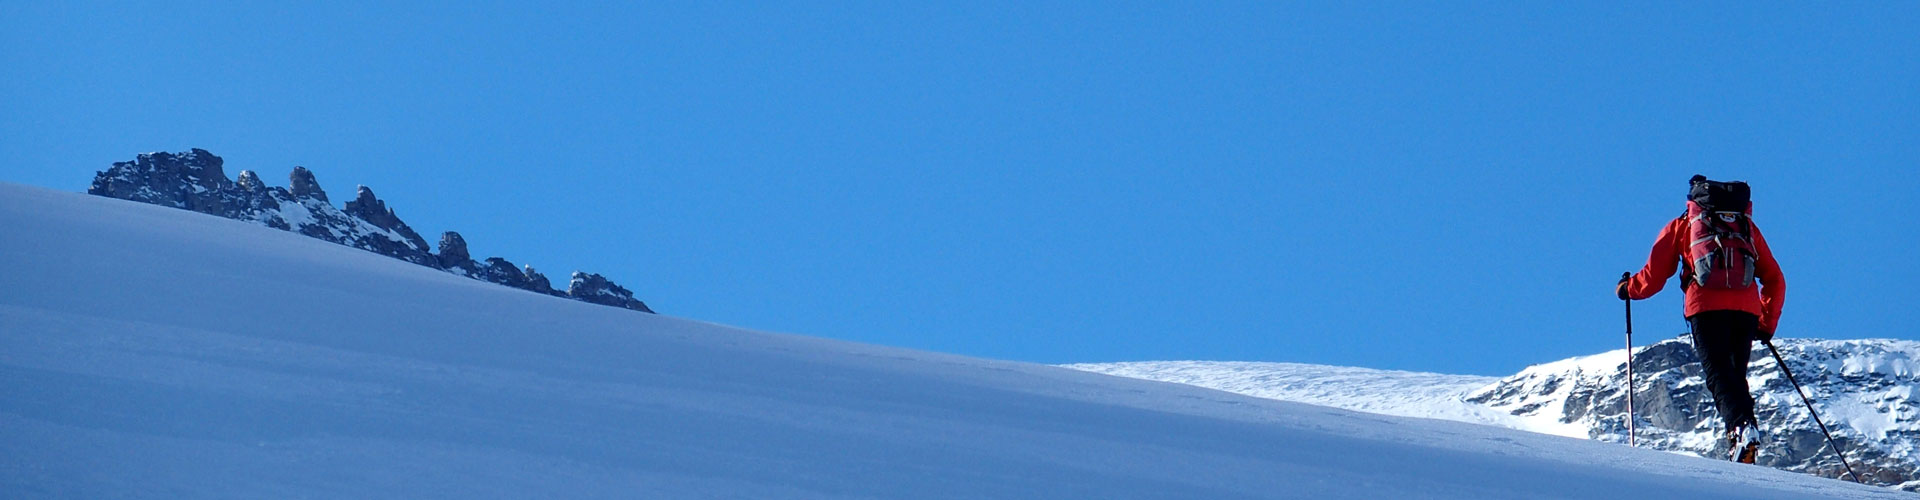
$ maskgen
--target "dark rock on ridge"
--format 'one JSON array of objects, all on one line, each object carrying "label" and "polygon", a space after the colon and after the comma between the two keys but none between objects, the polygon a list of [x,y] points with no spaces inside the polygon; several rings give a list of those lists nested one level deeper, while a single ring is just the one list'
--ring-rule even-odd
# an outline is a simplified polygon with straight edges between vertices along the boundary
[{"label": "dark rock on ridge", "polygon": [[343,212],[364,221],[376,227],[400,235],[413,248],[426,248],[427,244],[423,237],[398,218],[396,214],[374,195],[371,189],[365,186],[358,186],[355,199],[346,203]]},{"label": "dark rock on ridge", "polygon": [[[296,167],[290,176],[295,188],[286,192],[290,196],[282,202],[281,216],[286,219],[292,231],[312,237],[371,251],[418,264],[432,266],[435,261],[424,240],[395,218],[391,221],[399,227],[406,229],[405,233],[385,228],[358,215],[371,215],[375,210],[366,204],[377,204],[383,215],[391,215],[377,199],[366,202],[349,204],[358,214],[338,209],[331,205],[325,193],[318,185],[313,173],[302,167]],[[373,194],[369,190],[365,194],[370,200]]]},{"label": "dark rock on ridge", "polygon": [[553,289],[550,280],[543,274],[536,271],[531,265],[523,267],[523,273],[526,279],[527,285],[526,289],[557,296],[567,296],[565,292]]},{"label": "dark rock on ridge", "polygon": [[96,195],[189,210],[232,219],[248,221],[370,251],[481,280],[544,294],[653,313],[629,291],[596,274],[577,273],[567,292],[554,290],[549,280],[529,266],[522,270],[504,258],[490,257],[482,264],[471,259],[465,239],[455,232],[444,232],[438,254],[432,252],[425,240],[367,187],[357,187],[355,198],[345,204],[344,209],[333,207],[310,169],[295,167],[290,175],[290,188],[267,186],[254,171],[242,171],[237,182],[225,177],[222,158],[198,148],[182,153],[143,153],[130,162],[116,162],[109,170],[98,172],[87,192]]},{"label": "dark rock on ridge", "polygon": [[471,259],[465,239],[458,232],[448,231],[443,234],[439,242],[439,252],[437,261],[440,268],[460,273],[472,277],[479,277],[476,263]]},{"label": "dark rock on ridge", "polygon": [[312,172],[302,166],[295,166],[290,176],[290,191],[294,198],[299,199],[313,198],[323,202],[330,202],[326,194],[318,184]]},{"label": "dark rock on ridge", "polygon": [[224,176],[222,159],[204,150],[193,149],[184,153],[155,152],[138,155],[134,161],[115,163],[113,168],[97,174],[87,193],[235,218],[236,213],[233,199],[240,190]]},{"label": "dark rock on ridge", "polygon": [[567,294],[576,299],[592,303],[630,309],[649,313],[654,312],[642,302],[632,297],[632,292],[613,283],[600,275],[580,272],[576,272],[572,274]]},{"label": "dark rock on ridge", "polygon": [[546,293],[551,290],[538,290],[530,288],[530,284],[527,278],[519,268],[504,258],[496,257],[488,257],[479,268],[479,277],[483,280],[511,287]]}]

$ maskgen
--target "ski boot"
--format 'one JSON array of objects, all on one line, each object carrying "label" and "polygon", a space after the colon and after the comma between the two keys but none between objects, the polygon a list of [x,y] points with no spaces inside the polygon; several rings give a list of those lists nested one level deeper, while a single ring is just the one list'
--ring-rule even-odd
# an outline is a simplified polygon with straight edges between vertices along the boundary
[{"label": "ski boot", "polygon": [[1730,445],[1729,454],[1729,460],[1749,464],[1754,464],[1757,458],[1757,453],[1761,434],[1755,425],[1742,425],[1729,432],[1728,439]]}]

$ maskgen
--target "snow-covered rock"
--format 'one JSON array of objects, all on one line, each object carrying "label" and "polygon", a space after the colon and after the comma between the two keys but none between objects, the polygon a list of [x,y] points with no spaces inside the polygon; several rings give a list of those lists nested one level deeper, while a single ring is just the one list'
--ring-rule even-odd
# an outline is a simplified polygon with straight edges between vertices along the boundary
[{"label": "snow-covered rock", "polygon": [[[1283,363],[1176,361],[1066,365],[1071,368],[1130,377],[1190,384],[1248,395],[1378,413],[1481,423],[1556,435],[1622,443],[1626,442],[1625,349],[1533,366],[1505,378],[1450,375]],[[1920,362],[1920,342],[1887,339],[1831,340],[1782,338],[1774,341],[1856,469],[1869,483],[1896,486],[1920,480]],[[1683,337],[1635,348],[1636,435],[1637,446],[1713,458],[1726,456],[1721,423],[1689,342]],[[1757,416],[1769,436],[1761,450],[1758,464],[1828,477],[1846,474],[1838,458],[1828,448],[1815,422],[1767,349],[1756,343],[1748,378],[1755,392]]]},{"label": "snow-covered rock", "polygon": [[[1895,485],[1920,479],[1920,369],[1920,342],[1889,339],[1833,340],[1779,338],[1774,343],[1859,474],[1874,484]],[[1540,365],[1468,394],[1465,400],[1524,417],[1554,420],[1585,431],[1585,437],[1616,442],[1626,441],[1625,349]],[[1709,457],[1725,457],[1724,426],[1705,386],[1700,364],[1685,336],[1634,349],[1634,390],[1637,442],[1642,446]],[[1761,449],[1758,464],[1830,477],[1845,475],[1843,464],[1829,449],[1812,415],[1768,349],[1755,343],[1747,378],[1755,398],[1756,418],[1768,436]]]},{"label": "snow-covered rock", "polygon": [[97,173],[88,193],[182,209],[266,225],[424,265],[434,263],[425,242],[364,187],[344,211],[331,205],[311,171],[297,166],[290,176],[292,190],[266,186],[253,171],[243,171],[240,182],[229,181],[222,171],[223,159],[204,150],[194,149],[184,153],[147,153],[138,155],[134,161],[115,163],[110,169]]},{"label": "snow-covered rock", "polygon": [[[196,148],[184,153],[157,152],[140,154],[132,161],[115,163],[109,170],[98,172],[87,193],[187,210],[256,223],[384,255],[476,279],[548,295],[570,296],[552,288],[542,275],[538,281],[506,264],[505,268],[473,261],[464,238],[454,232],[445,232],[440,242],[440,254],[433,253],[427,242],[366,186],[357,187],[355,197],[341,208],[334,207],[312,171],[296,165],[289,177],[289,188],[267,186],[253,171],[242,171],[237,182],[229,180],[223,172],[224,160],[208,151]],[[603,278],[574,299],[652,313],[641,301],[632,298],[631,293]]]},{"label": "snow-covered rock", "polygon": [[597,274],[577,272],[572,274],[567,292],[568,296],[587,302],[648,312],[653,312],[642,302],[633,298],[632,292]]}]

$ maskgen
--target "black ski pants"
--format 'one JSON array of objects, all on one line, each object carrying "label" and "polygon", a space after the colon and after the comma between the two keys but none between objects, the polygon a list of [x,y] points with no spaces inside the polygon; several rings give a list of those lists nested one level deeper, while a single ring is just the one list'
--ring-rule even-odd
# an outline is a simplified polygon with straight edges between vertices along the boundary
[{"label": "black ski pants", "polygon": [[1746,378],[1747,369],[1752,350],[1752,343],[1758,332],[1758,319],[1755,315],[1741,311],[1720,310],[1701,312],[1688,318],[1693,347],[1702,364],[1705,383],[1729,432],[1739,425],[1754,423],[1754,403]]}]

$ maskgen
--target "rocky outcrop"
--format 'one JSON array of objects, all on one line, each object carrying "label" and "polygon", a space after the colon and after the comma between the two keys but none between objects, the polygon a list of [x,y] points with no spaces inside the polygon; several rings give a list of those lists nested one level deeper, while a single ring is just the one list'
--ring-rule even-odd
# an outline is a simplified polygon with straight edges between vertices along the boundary
[{"label": "rocky outcrop", "polygon": [[243,170],[240,174],[236,183],[238,188],[247,193],[264,193],[268,188],[255,172],[248,170]]},{"label": "rocky outcrop", "polygon": [[465,239],[457,232],[449,231],[442,234],[439,244],[439,251],[436,261],[440,268],[471,277],[479,277],[478,266],[470,257]]},{"label": "rocky outcrop", "polygon": [[[292,231],[312,237],[367,250],[418,264],[432,266],[435,261],[425,241],[393,216],[387,228],[376,221],[393,214],[368,191],[363,193],[368,200],[358,200],[347,205],[350,210],[342,210],[331,205],[312,172],[297,166],[289,176],[294,188],[290,190],[270,189],[268,195],[276,198],[281,209],[276,215],[283,218]],[[365,216],[373,216],[375,220],[369,220]]]},{"label": "rocky outcrop", "polygon": [[551,295],[562,296],[566,296],[565,292],[554,290],[549,279],[543,274],[536,271],[531,265],[523,267],[523,274],[525,277],[527,285],[527,289]]},{"label": "rocky outcrop", "polygon": [[[1774,341],[1795,377],[1804,385],[1857,472],[1869,483],[1892,486],[1920,480],[1920,402],[1920,343],[1885,339],[1834,341],[1783,338]],[[1625,352],[1614,352],[1531,367],[1467,396],[1466,401],[1496,408],[1520,417],[1542,417],[1585,427],[1593,439],[1624,442],[1626,433]],[[1636,348],[1633,358],[1636,435],[1639,446],[1723,459],[1727,453],[1722,424],[1689,341],[1682,337]],[[1747,375],[1756,400],[1756,417],[1766,434],[1757,464],[1834,478],[1845,474],[1843,466],[1827,446],[1818,426],[1768,350],[1756,343]]]},{"label": "rocky outcrop", "polygon": [[159,152],[140,154],[131,162],[116,162],[109,170],[98,172],[87,193],[97,195],[183,209],[227,218],[247,221],[369,251],[477,279],[535,292],[646,312],[653,312],[626,290],[595,274],[576,273],[594,278],[580,288],[580,295],[554,290],[549,280],[529,266],[522,270],[501,257],[487,258],[484,264],[471,259],[465,238],[455,232],[444,232],[437,253],[430,250],[427,242],[366,186],[357,187],[354,199],[341,208],[334,207],[312,171],[296,166],[289,176],[290,188],[268,187],[254,171],[242,171],[237,182],[225,177],[222,158],[199,148],[182,153]]},{"label": "rocky outcrop", "polygon": [[290,192],[295,199],[315,199],[321,202],[330,202],[326,194],[319,185],[313,173],[304,167],[296,166],[290,175]]},{"label": "rocky outcrop", "polygon": [[232,202],[235,208],[224,216],[241,220],[252,220],[281,230],[291,230],[291,226],[280,214],[282,200],[291,199],[283,189],[265,185],[258,175],[249,170],[243,170],[234,186],[237,193]]},{"label": "rocky outcrop", "polygon": [[598,274],[574,272],[566,295],[586,302],[630,309],[649,313],[654,312],[642,302],[633,298],[632,292],[615,284]]},{"label": "rocky outcrop", "polygon": [[151,153],[138,155],[134,161],[115,163],[113,168],[96,174],[88,193],[234,218],[237,214],[241,189],[224,176],[222,159],[204,150],[194,149],[183,153]]},{"label": "rocky outcrop", "polygon": [[527,289],[526,277],[517,266],[500,257],[489,257],[480,266],[479,273],[482,280],[516,288]]},{"label": "rocky outcrop", "polygon": [[[242,171],[238,183],[225,178],[222,159],[204,150],[195,149],[185,153],[150,153],[138,155],[134,161],[117,163],[111,168],[97,174],[88,192],[92,194],[178,208],[233,219],[250,221],[423,264],[431,262],[425,243],[387,210],[384,214],[388,219],[360,217],[329,205],[312,172],[297,167],[292,175],[297,191],[267,186],[253,171]],[[389,219],[387,225],[375,222]]]},{"label": "rocky outcrop", "polygon": [[470,257],[466,240],[458,232],[444,232],[439,243],[438,264],[443,269],[480,280],[548,295],[565,296],[569,295],[552,289],[550,284],[545,277],[533,272],[530,266],[523,271],[508,260],[498,257],[489,257],[483,262],[477,262]]},{"label": "rocky outcrop", "polygon": [[[355,199],[346,203],[343,212],[348,215],[366,222],[376,228],[398,235],[403,238],[409,248],[427,248],[427,243],[421,236],[399,218],[396,214],[374,195],[371,189],[365,186],[358,186]],[[389,252],[376,249],[377,252],[394,256],[396,252]]]}]

